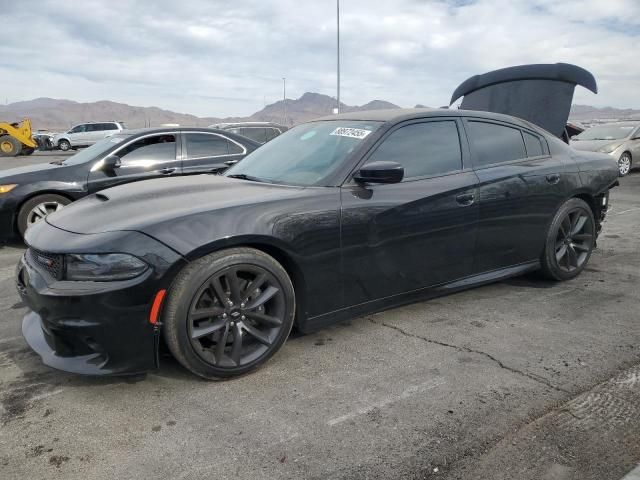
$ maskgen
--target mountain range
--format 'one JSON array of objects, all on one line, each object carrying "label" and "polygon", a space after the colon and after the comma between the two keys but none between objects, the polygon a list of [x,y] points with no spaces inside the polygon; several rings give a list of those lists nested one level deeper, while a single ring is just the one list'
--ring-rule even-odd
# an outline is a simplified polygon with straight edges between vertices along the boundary
[{"label": "mountain range", "polygon": [[[59,131],[66,130],[76,124],[89,121],[105,121],[109,120],[122,121],[130,128],[141,128],[147,126],[158,126],[164,124],[179,124],[183,126],[207,126],[215,123],[245,121],[269,121],[291,125],[310,120],[317,117],[331,114],[336,104],[335,98],[321,94],[308,92],[297,99],[282,100],[266,106],[261,110],[248,117],[198,117],[190,114],[178,113],[156,107],[140,107],[109,101],[82,103],[63,99],[41,98],[4,105],[0,105],[0,121],[14,122],[26,117],[31,119],[34,130],[44,130]],[[341,110],[345,112],[376,109],[401,108],[387,101],[375,100],[361,106],[351,106],[341,103]],[[283,119],[286,105],[286,121]]]},{"label": "mountain range", "polygon": [[[200,117],[188,114],[174,112],[156,107],[140,107],[109,101],[82,103],[63,99],[41,98],[4,105],[0,105],[0,121],[15,122],[27,117],[32,120],[34,130],[64,131],[80,122],[115,120],[124,122],[130,128],[137,128],[167,124],[179,124],[183,126],[206,126],[214,123],[244,121],[269,121],[291,125],[310,120],[321,116],[330,115],[337,103],[334,98],[323,94],[308,92],[297,99],[281,100],[266,106],[261,110],[248,117]],[[581,122],[597,119],[640,119],[640,110],[607,107],[601,108],[584,105],[572,105],[570,119]],[[341,102],[341,112],[397,108],[401,107],[383,100],[375,100],[360,106],[351,106]],[[286,106],[286,120],[283,119]]]}]

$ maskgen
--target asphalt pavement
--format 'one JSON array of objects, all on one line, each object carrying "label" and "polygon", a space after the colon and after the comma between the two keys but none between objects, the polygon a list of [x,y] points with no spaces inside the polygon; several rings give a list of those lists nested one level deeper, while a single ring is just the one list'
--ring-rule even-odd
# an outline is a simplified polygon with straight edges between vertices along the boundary
[{"label": "asphalt pavement", "polygon": [[[206,382],[194,377],[165,355],[159,372],[130,378],[89,378],[62,373],[43,366],[21,337],[20,321],[26,311],[14,288],[13,269],[24,249],[19,243],[0,246],[0,478],[7,479],[148,479],[343,478],[393,479],[397,478],[597,480],[623,478],[640,463],[640,301],[640,174],[631,174],[611,194],[612,209],[587,270],[574,281],[555,283],[527,276],[353,320],[306,336],[294,336],[263,368],[248,376],[225,382]],[[0,168],[57,159],[51,155],[0,159]]]}]

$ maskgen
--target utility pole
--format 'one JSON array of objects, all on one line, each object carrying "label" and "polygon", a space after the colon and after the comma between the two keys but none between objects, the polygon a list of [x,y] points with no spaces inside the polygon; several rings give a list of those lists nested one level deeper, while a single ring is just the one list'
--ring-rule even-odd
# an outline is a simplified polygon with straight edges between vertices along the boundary
[{"label": "utility pole", "polygon": [[286,78],[284,77],[282,78],[283,82],[283,125],[287,126],[286,119],[287,115],[286,104]]},{"label": "utility pole", "polygon": [[340,113],[340,0],[337,0],[337,105],[336,109],[338,114]]}]

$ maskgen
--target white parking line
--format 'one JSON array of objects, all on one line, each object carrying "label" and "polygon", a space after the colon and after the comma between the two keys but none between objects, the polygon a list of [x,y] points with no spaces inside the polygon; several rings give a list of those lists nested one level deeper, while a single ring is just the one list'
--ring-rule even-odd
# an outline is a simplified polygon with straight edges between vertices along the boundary
[{"label": "white parking line", "polygon": [[381,408],[385,406],[407,398],[442,385],[447,382],[442,380],[438,382],[428,382],[418,385],[411,386],[398,395],[389,397],[381,401],[374,404],[370,404],[366,406],[338,417],[330,419],[327,423],[330,427],[344,422],[353,418],[367,413],[377,408]]},{"label": "white parking line", "polygon": [[633,208],[619,212],[612,214],[615,215],[620,215],[634,211],[640,210],[640,207],[636,207],[634,208]]},{"label": "white parking line", "polygon": [[622,480],[640,480],[640,465],[638,465],[635,469],[626,475]]}]

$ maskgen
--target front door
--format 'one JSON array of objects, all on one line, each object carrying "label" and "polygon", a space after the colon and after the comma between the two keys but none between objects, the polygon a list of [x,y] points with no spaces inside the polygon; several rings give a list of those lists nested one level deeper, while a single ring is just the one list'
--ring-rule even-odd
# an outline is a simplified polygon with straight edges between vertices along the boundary
[{"label": "front door", "polygon": [[352,306],[373,300],[443,283],[470,275],[473,263],[478,209],[476,201],[477,191],[477,177],[468,166],[468,149],[460,121],[455,118],[402,124],[386,134],[364,164],[376,161],[394,161],[404,165],[405,177],[401,183],[360,185],[352,182],[345,185],[341,191],[343,272],[346,306]]},{"label": "front door", "polygon": [[88,188],[90,193],[121,184],[134,181],[173,176],[181,174],[181,163],[177,156],[179,133],[163,133],[159,134],[152,134],[130,141],[112,153],[120,158],[121,167],[110,170],[105,170],[96,165],[91,169],[88,179]]}]

